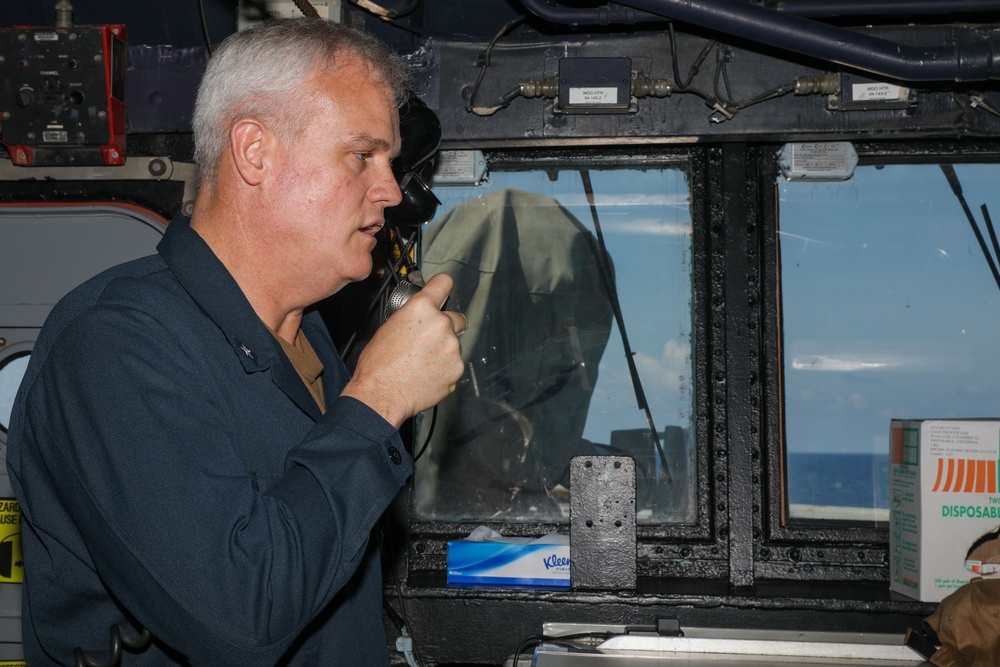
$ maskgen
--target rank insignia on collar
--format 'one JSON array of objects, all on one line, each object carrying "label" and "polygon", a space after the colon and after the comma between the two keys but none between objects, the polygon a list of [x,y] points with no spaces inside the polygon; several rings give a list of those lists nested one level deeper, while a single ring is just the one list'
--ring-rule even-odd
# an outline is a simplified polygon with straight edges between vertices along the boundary
[{"label": "rank insignia on collar", "polygon": [[256,361],[256,357],[253,351],[244,343],[240,341],[236,341],[238,346],[238,350],[251,360]]}]

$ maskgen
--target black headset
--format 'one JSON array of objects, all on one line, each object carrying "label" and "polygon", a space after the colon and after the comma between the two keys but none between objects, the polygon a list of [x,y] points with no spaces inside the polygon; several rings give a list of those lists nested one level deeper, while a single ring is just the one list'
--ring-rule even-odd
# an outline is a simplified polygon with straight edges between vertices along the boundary
[{"label": "black headset", "polygon": [[393,171],[399,184],[403,197],[400,204],[384,211],[387,222],[399,229],[421,226],[433,218],[437,208],[441,203],[424,180],[429,179],[434,169],[432,158],[439,146],[442,133],[438,116],[412,92],[400,108],[400,119],[401,153],[393,160]]}]

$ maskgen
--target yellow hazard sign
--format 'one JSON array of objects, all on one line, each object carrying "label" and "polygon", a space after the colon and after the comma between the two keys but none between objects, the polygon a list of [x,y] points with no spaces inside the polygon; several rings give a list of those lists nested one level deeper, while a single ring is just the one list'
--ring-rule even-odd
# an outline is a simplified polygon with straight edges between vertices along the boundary
[{"label": "yellow hazard sign", "polygon": [[[21,543],[21,514],[18,502],[13,499],[0,499],[0,583],[23,583],[23,561]],[[0,667],[6,667],[7,663],[0,661]]]}]

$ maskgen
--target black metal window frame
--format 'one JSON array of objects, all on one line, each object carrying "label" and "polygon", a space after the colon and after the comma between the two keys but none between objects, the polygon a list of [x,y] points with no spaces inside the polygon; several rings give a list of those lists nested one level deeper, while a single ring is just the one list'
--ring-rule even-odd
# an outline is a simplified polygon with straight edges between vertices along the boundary
[{"label": "black metal window frame", "polygon": [[[474,524],[419,522],[410,517],[407,491],[393,505],[384,544],[388,553],[387,597],[406,617],[423,655],[460,662],[478,659],[497,662],[510,651],[511,638],[536,634],[546,622],[643,624],[662,617],[676,618],[684,626],[902,633],[933,611],[933,607],[889,592],[886,531],[837,523],[805,525],[784,522],[784,495],[781,483],[780,360],[777,356],[780,318],[777,288],[777,159],[781,144],[726,143],[663,147],[619,146],[582,149],[488,150],[491,169],[601,167],[684,164],[689,174],[693,228],[692,248],[693,330],[697,448],[698,524],[689,526],[642,525],[637,528],[637,586],[635,591],[556,591],[449,588],[446,583],[447,541],[466,536]],[[986,152],[949,144],[936,145],[854,144],[867,164],[912,159],[990,159]],[[499,524],[493,527],[509,536],[537,536],[567,525]]]},{"label": "black metal window frame", "polygon": [[[781,324],[778,265],[778,155],[781,143],[728,143],[690,146],[599,146],[584,148],[498,149],[485,151],[492,170],[683,166],[689,177],[692,220],[693,355],[695,362],[695,422],[697,449],[697,523],[692,525],[641,525],[636,529],[640,590],[762,590],[787,584],[855,583],[867,589],[866,597],[888,598],[887,533],[885,527],[833,521],[789,521],[782,477],[783,461],[780,336]],[[466,536],[475,523],[414,521],[408,514],[409,497],[404,492],[395,508],[396,521],[406,525],[406,569],[411,586],[443,586],[446,571],[447,541]],[[855,143],[862,165],[908,161],[982,161],[1000,158],[1000,143],[867,143]],[[512,523],[493,526],[507,536],[536,536],[561,528],[557,525]]]},{"label": "black metal window frame", "polygon": [[[834,580],[872,582],[888,582],[888,526],[841,521],[789,519],[782,472],[785,460],[781,389],[782,360],[778,231],[779,226],[778,185],[780,176],[776,158],[781,145],[759,146],[753,151],[760,170],[763,219],[760,240],[764,262],[760,269],[762,279],[760,293],[752,296],[763,304],[761,315],[763,330],[759,343],[763,352],[761,399],[764,406],[764,436],[763,449],[765,453],[767,510],[759,527],[766,538],[759,548],[756,567],[758,578]],[[944,163],[995,162],[1000,159],[1000,144],[995,139],[957,142],[943,141],[911,142],[854,142],[860,166],[911,163],[937,164]]]},{"label": "black metal window frame", "polygon": [[[697,361],[709,355],[708,296],[704,290],[708,284],[708,256],[703,238],[705,230],[698,222],[703,216],[700,210],[704,197],[695,193],[704,189],[704,152],[684,147],[674,148],[636,146],[624,150],[620,147],[600,147],[581,149],[499,149],[486,152],[491,171],[563,170],[586,169],[679,167],[685,171],[692,194],[691,199],[693,227],[692,251],[693,291],[692,353],[695,360],[695,415],[696,443],[708,440],[709,407],[697,388],[707,383],[707,366]],[[663,572],[659,564],[671,564],[670,571],[679,562],[695,563],[693,567],[685,567],[687,576],[724,577],[724,553],[714,542],[715,511],[710,492],[708,449],[698,445],[697,464],[697,523],[689,525],[642,525],[637,528],[640,568],[640,576],[660,576]],[[411,578],[439,583],[446,568],[447,542],[467,535],[477,522],[440,522],[418,521],[411,518],[408,522],[408,559]],[[491,526],[508,536],[536,536],[555,530],[568,530],[567,525],[504,523]],[[408,506],[409,500],[405,496],[397,505]]]}]

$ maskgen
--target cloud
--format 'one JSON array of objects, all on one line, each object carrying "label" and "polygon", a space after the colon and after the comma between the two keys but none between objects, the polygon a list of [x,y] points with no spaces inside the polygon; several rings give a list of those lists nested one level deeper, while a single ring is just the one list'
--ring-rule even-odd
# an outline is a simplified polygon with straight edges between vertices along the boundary
[{"label": "cloud", "polygon": [[670,339],[665,342],[659,358],[655,358],[642,352],[637,352],[635,356],[636,367],[644,387],[649,391],[661,391],[676,392],[684,380],[689,386],[691,373],[690,356],[690,342],[676,339]]},{"label": "cloud", "polygon": [[829,355],[814,354],[798,356],[792,359],[792,367],[797,370],[838,371],[856,371],[877,369],[900,364],[898,361],[877,360],[871,359],[838,357]]},{"label": "cloud", "polygon": [[646,236],[689,236],[693,233],[690,221],[682,222],[669,222],[659,218],[630,218],[630,220],[610,222],[607,226],[616,233],[641,235]]},{"label": "cloud", "polygon": [[[642,352],[637,352],[634,357],[637,372],[647,398],[652,403],[663,405],[676,405],[678,397],[686,397],[690,395],[692,381],[691,377],[690,342],[676,339],[666,341],[658,357]],[[610,368],[606,358],[601,364],[597,390],[603,393],[598,402],[605,407],[629,405],[629,409],[635,408],[635,394],[631,377],[625,364],[619,365],[616,360]]]},{"label": "cloud", "polygon": [[[624,193],[620,194],[606,193],[596,193],[595,202],[598,207],[613,207],[617,206],[630,207],[664,206],[681,208],[689,210],[691,198],[686,189],[680,192],[674,192]],[[585,194],[568,193],[559,195],[559,199],[564,206],[590,206]]]}]

